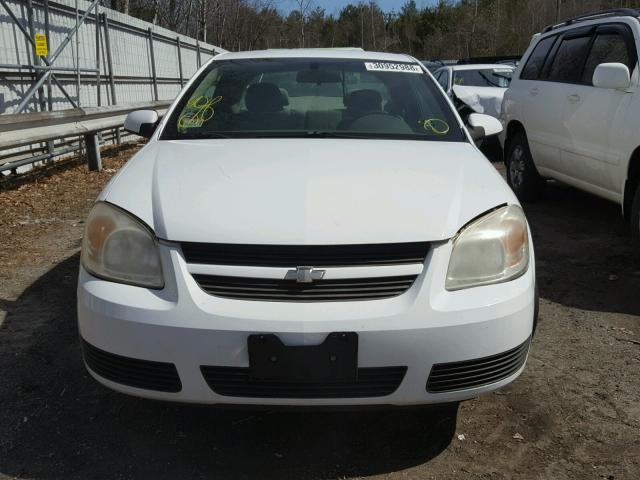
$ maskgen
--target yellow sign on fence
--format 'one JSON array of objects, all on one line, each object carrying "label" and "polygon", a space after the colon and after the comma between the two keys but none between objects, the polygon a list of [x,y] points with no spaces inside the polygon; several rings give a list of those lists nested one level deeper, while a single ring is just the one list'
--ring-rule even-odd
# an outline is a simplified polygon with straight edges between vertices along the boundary
[{"label": "yellow sign on fence", "polygon": [[35,50],[37,55],[43,57],[47,56],[48,54],[47,38],[45,34],[34,34],[35,46]]}]

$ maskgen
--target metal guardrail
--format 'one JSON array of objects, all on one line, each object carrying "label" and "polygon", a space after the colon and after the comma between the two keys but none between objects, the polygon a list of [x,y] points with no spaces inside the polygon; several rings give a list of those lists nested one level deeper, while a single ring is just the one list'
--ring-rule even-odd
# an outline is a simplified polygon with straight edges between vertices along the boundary
[{"label": "metal guardrail", "polygon": [[150,109],[158,111],[159,116],[163,116],[171,102],[165,101],[155,101],[153,102],[115,106],[80,108],[59,111],[18,114],[7,116],[0,116],[0,150],[13,148],[36,143],[47,142],[47,153],[0,164],[0,172],[14,170],[18,167],[46,160],[75,151],[79,147],[67,147],[56,150],[52,140],[70,137],[84,137],[84,141],[88,155],[88,162],[90,170],[101,170],[101,163],[98,133],[105,130],[118,129],[123,125],[128,113],[141,109]]}]

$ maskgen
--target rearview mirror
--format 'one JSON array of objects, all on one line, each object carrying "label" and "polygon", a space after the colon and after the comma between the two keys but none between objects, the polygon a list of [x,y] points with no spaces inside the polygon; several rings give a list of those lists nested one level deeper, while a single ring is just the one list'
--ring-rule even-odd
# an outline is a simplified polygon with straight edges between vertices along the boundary
[{"label": "rearview mirror", "polygon": [[130,113],[127,116],[124,123],[124,129],[129,132],[139,135],[146,138],[150,138],[153,134],[158,124],[159,118],[157,112],[153,110],[138,110]]},{"label": "rearview mirror", "polygon": [[486,114],[473,113],[469,115],[467,122],[470,133],[474,141],[476,141],[482,138],[499,134],[503,129],[502,125],[498,119]]},{"label": "rearview mirror", "polygon": [[593,86],[598,88],[609,89],[618,89],[625,90],[629,87],[631,83],[629,70],[627,66],[621,63],[602,63],[596,67],[593,77]]},{"label": "rearview mirror", "polygon": [[339,71],[335,71],[320,69],[312,69],[308,70],[302,70],[297,73],[296,80],[299,83],[311,83],[315,84],[330,83],[338,83],[342,82],[342,76]]}]

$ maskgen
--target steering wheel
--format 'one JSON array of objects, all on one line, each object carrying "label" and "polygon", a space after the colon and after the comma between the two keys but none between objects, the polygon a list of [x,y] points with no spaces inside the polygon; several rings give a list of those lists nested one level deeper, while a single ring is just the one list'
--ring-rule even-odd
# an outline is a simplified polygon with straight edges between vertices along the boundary
[{"label": "steering wheel", "polygon": [[376,111],[374,112],[367,112],[360,115],[354,118],[352,121],[360,120],[364,118],[371,117],[390,117],[402,120],[404,121],[403,117],[397,114],[392,113],[384,111]]},{"label": "steering wheel", "polygon": [[368,131],[373,130],[377,130],[377,128],[366,128],[365,125],[375,125],[378,123],[386,127],[380,130],[390,129],[389,128],[400,133],[411,133],[410,128],[401,116],[395,114],[379,111],[381,112],[368,112],[351,119],[341,128],[342,130],[361,129]]}]

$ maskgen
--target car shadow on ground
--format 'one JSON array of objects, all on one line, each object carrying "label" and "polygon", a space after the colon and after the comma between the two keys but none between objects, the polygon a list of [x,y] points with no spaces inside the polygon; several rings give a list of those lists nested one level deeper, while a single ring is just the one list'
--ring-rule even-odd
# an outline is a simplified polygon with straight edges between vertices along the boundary
[{"label": "car shadow on ground", "polygon": [[112,392],[96,383],[86,372],[82,363],[75,320],[75,296],[78,255],[74,255],[45,274],[15,301],[2,301],[2,307],[9,313],[0,328],[0,362],[3,378],[0,387],[0,475],[43,479],[64,478],[210,478],[336,478],[382,474],[422,464],[437,456],[450,444],[456,428],[457,405],[425,409],[392,409],[357,411],[265,411],[233,410],[147,401]]},{"label": "car shadow on ground", "polygon": [[541,298],[563,305],[586,310],[636,315],[640,313],[640,248],[634,245],[629,234],[629,227],[622,217],[621,209],[618,205],[567,186],[549,182],[540,200],[523,205],[531,228],[536,255],[537,281]]}]

